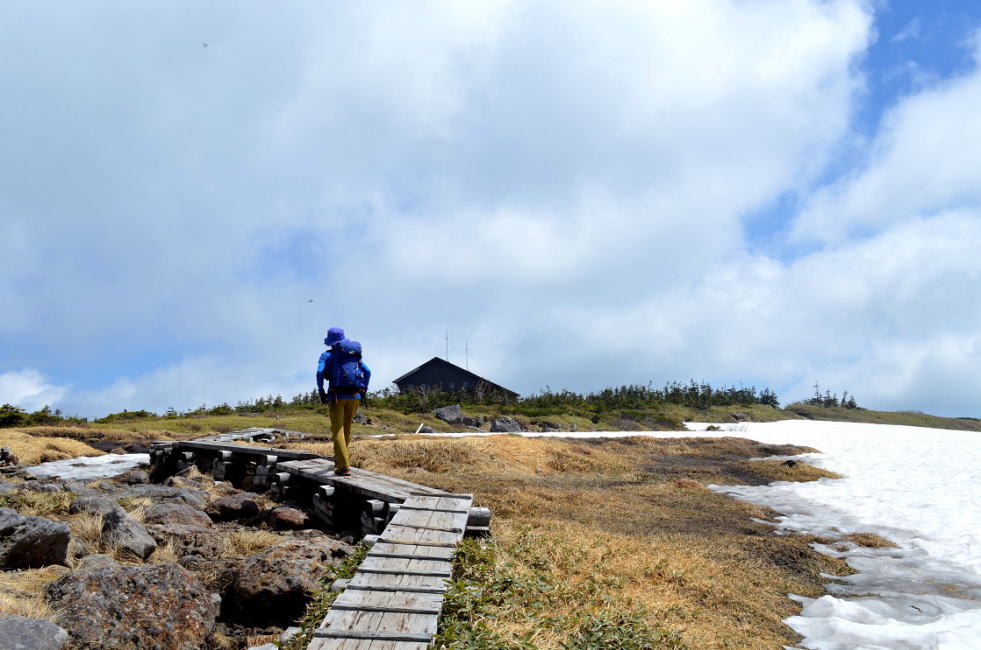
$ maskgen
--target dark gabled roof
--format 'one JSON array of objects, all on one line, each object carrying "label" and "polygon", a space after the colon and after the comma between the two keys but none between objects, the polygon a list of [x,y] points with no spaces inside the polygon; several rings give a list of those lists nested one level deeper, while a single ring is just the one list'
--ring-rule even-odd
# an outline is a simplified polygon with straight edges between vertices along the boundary
[{"label": "dark gabled roof", "polygon": [[477,383],[477,381],[486,383],[494,388],[518,397],[518,393],[477,375],[468,370],[439,357],[433,357],[433,358],[401,376],[391,382],[396,384],[428,366],[434,365],[444,365],[452,368],[473,378]]}]

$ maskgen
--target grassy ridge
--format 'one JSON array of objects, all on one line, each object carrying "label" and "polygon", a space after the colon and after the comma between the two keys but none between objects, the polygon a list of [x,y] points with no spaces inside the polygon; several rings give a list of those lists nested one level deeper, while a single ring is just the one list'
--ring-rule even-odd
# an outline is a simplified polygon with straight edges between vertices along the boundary
[{"label": "grassy ridge", "polygon": [[780,411],[806,419],[829,421],[854,422],[922,427],[957,430],[981,431],[981,420],[974,418],[951,418],[910,411],[879,411],[864,409],[831,408],[802,404],[792,404]]}]

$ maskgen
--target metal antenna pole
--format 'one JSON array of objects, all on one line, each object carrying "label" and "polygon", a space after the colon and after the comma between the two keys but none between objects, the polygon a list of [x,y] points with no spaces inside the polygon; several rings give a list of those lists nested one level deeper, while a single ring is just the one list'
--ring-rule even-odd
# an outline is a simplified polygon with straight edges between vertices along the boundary
[{"label": "metal antenna pole", "polygon": [[446,330],[445,341],[446,348],[445,349],[445,360],[448,361],[448,330]]},{"label": "metal antenna pole", "polygon": [[468,361],[469,355],[468,341],[466,338],[465,340],[465,369],[469,370],[469,359]]}]

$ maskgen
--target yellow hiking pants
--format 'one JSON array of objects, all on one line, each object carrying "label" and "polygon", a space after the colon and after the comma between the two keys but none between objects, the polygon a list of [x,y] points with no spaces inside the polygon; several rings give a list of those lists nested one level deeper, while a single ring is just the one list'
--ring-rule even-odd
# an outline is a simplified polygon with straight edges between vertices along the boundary
[{"label": "yellow hiking pants", "polygon": [[350,467],[350,460],[348,447],[350,442],[353,418],[357,412],[360,400],[356,398],[339,398],[332,401],[329,412],[335,457],[335,469],[338,470]]}]

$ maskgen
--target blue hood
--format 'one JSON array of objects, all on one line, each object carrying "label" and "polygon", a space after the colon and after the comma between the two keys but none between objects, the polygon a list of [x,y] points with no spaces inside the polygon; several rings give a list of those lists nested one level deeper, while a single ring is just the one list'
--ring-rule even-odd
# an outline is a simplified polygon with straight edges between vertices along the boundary
[{"label": "blue hood", "polygon": [[328,331],[327,336],[324,340],[325,345],[330,346],[342,340],[344,340],[345,336],[343,329],[338,327],[331,327]]}]

